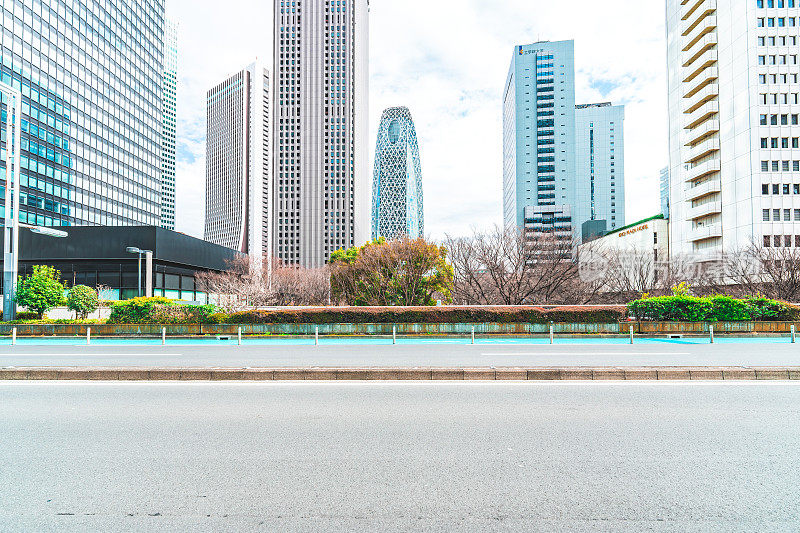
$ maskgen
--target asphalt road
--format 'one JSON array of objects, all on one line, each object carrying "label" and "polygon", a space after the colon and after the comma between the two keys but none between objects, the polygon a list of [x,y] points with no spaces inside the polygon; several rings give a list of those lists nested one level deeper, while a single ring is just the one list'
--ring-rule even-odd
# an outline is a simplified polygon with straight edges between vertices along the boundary
[{"label": "asphalt road", "polygon": [[0,383],[0,521],[3,531],[692,531],[787,531],[800,529],[800,386],[785,383],[621,384],[314,383],[253,384],[51,383]]},{"label": "asphalt road", "polygon": [[544,366],[800,366],[800,345],[787,342],[783,343],[654,344],[550,345],[471,345],[467,344],[397,345],[270,346],[264,345],[223,346],[207,345],[127,346],[117,345],[27,346],[0,346],[0,367],[106,367],[111,366],[134,367],[290,367],[318,366],[325,367],[382,367]]}]

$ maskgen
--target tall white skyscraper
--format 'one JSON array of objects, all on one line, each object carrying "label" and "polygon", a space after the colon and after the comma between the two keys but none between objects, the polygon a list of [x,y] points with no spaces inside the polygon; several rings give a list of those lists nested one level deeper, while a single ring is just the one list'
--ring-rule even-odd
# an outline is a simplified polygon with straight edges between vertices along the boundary
[{"label": "tall white skyscraper", "polygon": [[800,4],[794,0],[730,0],[723,2],[704,0],[667,0],[668,73],[670,132],[669,202],[672,253],[686,255],[701,261],[718,260],[722,253],[740,250],[754,242],[766,246],[800,246],[800,145],[798,64],[800,29]]},{"label": "tall white skyscraper", "polygon": [[575,230],[573,216],[575,201],[575,120],[574,41],[556,42],[542,42],[515,47],[503,95],[504,118],[503,122],[504,204],[504,221],[507,228],[525,228],[526,232],[541,233],[552,233],[564,239],[572,239]]},{"label": "tall white skyscraper", "polygon": [[163,136],[162,141],[161,206],[161,226],[170,230],[175,230],[175,194],[177,103],[177,70],[178,66],[177,37],[177,25],[173,21],[167,20],[165,24],[164,60],[163,84],[162,123]]},{"label": "tall white skyscraper", "polygon": [[601,232],[614,230],[625,225],[624,152],[624,106],[614,106],[609,103],[577,105],[575,115],[576,124],[575,167],[576,177],[575,182],[576,192],[574,222],[581,231],[582,240],[585,241]]},{"label": "tall white skyscraper", "polygon": [[165,23],[164,0],[131,0],[126,2],[49,0],[32,2],[4,1],[0,46],[2,53],[2,81],[19,89],[23,97],[23,116],[21,122],[21,162],[19,219],[24,223],[48,226],[95,225],[160,225],[163,134],[162,124]]},{"label": "tall white skyscraper", "polygon": [[370,188],[368,152],[368,0],[274,0],[274,134],[275,223],[274,244],[276,257],[286,263],[312,267],[324,265],[334,251],[366,242],[370,236]]},{"label": "tall white skyscraper", "polygon": [[210,90],[207,95],[207,135],[205,240],[246,253],[255,258],[272,257],[272,186],[270,158],[269,72],[256,62]]}]

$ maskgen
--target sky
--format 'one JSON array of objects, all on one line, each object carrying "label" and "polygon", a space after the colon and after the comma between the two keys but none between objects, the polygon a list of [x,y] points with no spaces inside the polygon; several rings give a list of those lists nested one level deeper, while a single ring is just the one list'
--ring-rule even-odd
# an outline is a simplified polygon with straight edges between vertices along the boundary
[{"label": "sky", "polygon": [[[390,106],[407,106],[412,111],[418,135],[422,164],[426,234],[433,239],[466,235],[502,224],[502,93],[515,45],[571,39],[575,40],[576,104],[608,101],[625,105],[625,146],[626,224],[659,213],[659,171],[668,163],[664,5],[659,0],[572,0],[566,3],[549,0],[371,0],[370,31],[369,149],[372,159],[381,111]],[[258,58],[271,70],[272,44],[272,0],[225,0],[222,10],[216,0],[168,0],[168,15],[179,24],[178,138],[176,184],[176,230],[203,237],[205,165],[205,91]]]}]

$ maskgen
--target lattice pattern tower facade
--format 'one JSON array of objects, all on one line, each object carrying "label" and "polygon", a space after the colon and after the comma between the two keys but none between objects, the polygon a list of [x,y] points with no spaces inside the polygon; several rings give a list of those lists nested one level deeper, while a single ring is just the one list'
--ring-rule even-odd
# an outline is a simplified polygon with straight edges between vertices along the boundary
[{"label": "lattice pattern tower facade", "polygon": [[409,109],[405,107],[388,108],[383,112],[377,139],[373,181],[372,218],[372,239],[383,237],[390,240],[406,236],[413,239],[424,237],[423,193],[421,163],[415,126]]}]

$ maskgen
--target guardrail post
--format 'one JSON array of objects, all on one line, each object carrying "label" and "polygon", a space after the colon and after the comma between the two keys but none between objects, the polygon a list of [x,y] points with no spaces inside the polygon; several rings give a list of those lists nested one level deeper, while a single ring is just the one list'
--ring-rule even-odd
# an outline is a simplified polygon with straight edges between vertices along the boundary
[{"label": "guardrail post", "polygon": [[90,345],[91,339],[91,328],[89,327],[87,327],[86,338],[86,344],[89,345]]},{"label": "guardrail post", "polygon": [[242,328],[240,327],[238,327],[237,334],[237,345],[241,346],[242,342]]},{"label": "guardrail post", "polygon": [[549,342],[550,344],[554,344],[554,327],[553,323],[550,324],[549,333]]},{"label": "guardrail post", "polygon": [[166,328],[164,327],[162,327],[162,346],[166,344]]},{"label": "guardrail post", "polygon": [[319,345],[319,326],[315,327],[315,345]]},{"label": "guardrail post", "polygon": [[393,337],[393,345],[396,345],[397,341],[396,336],[396,325],[393,325],[392,335]]},{"label": "guardrail post", "polygon": [[714,344],[714,329],[713,325],[709,325],[709,336],[710,344]]},{"label": "guardrail post", "polygon": [[476,327],[472,326],[471,333],[471,344],[474,345],[475,343],[475,328]]},{"label": "guardrail post", "polygon": [[17,329],[15,326],[12,330],[12,346],[16,345],[17,339]]},{"label": "guardrail post", "polygon": [[796,343],[796,331],[795,326],[793,323],[791,326],[791,343]]},{"label": "guardrail post", "polygon": [[630,344],[633,345],[634,343],[634,328],[632,324],[630,327],[629,325],[629,330]]}]

